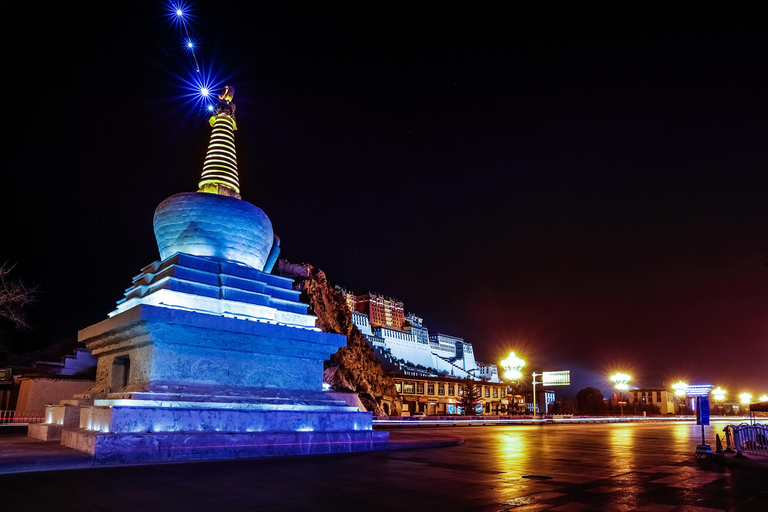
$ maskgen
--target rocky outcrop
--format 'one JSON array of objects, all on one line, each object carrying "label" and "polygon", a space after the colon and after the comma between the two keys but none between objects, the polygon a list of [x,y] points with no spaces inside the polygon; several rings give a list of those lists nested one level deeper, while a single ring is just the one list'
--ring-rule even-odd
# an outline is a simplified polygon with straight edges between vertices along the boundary
[{"label": "rocky outcrop", "polygon": [[281,259],[274,269],[275,274],[295,279],[294,288],[301,292],[301,301],[309,304],[311,312],[318,317],[317,325],[322,331],[346,335],[347,345],[341,348],[325,363],[324,380],[333,390],[357,393],[366,408],[376,415],[399,415],[402,409],[402,403],[391,375],[384,370],[379,360],[363,335],[352,322],[351,313],[342,295],[329,284],[323,271],[308,264],[294,264]]}]

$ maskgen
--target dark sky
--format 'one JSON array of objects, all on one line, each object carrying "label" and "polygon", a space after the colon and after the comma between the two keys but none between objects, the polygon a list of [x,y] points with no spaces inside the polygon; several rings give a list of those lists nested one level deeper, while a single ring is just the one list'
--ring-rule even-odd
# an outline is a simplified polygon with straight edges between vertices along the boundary
[{"label": "dark sky", "polygon": [[[474,344],[478,360],[497,363],[510,349],[520,352],[534,370],[571,369],[576,386],[596,385],[608,393],[607,373],[620,368],[636,376],[634,385],[658,386],[678,379],[720,385],[733,392],[768,393],[768,122],[768,42],[764,17],[752,12],[571,11],[397,6],[390,4],[329,5],[273,7],[234,1],[195,3],[195,33],[203,47],[200,60],[236,89],[238,154],[244,199],[264,208],[282,241],[284,258],[323,268],[331,281],[360,293],[374,291],[399,298],[433,330],[461,336]],[[41,287],[41,300],[30,315],[37,337],[56,341],[104,318],[140,268],[158,258],[151,223],[154,207],[169,194],[196,189],[210,130],[204,117],[180,96],[192,60],[184,55],[159,3],[134,2],[90,8],[69,4],[31,16],[27,9],[8,18],[24,21],[29,40],[5,40],[5,119],[3,216],[5,227],[0,259],[18,263],[17,274]]]}]

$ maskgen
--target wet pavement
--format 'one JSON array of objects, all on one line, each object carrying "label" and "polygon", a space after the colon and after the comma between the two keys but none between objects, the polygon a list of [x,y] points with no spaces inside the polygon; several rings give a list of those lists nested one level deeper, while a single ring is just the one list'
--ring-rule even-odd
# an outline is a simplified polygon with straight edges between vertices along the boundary
[{"label": "wet pavement", "polygon": [[[0,475],[0,501],[4,509],[32,511],[199,511],[356,510],[516,512],[579,512],[587,510],[663,512],[768,511],[768,472],[697,459],[692,455],[701,435],[700,427],[687,423],[627,423],[560,425],[417,428],[392,431],[394,437],[460,436],[465,442],[459,446],[317,457],[144,466],[104,467]],[[707,440],[714,448],[714,436],[725,424],[715,424],[707,428]]]}]

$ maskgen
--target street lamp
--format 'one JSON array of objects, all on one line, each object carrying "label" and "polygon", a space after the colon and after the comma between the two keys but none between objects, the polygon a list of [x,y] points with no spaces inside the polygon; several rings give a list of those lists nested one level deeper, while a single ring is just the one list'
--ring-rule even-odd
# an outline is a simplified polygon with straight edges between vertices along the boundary
[{"label": "street lamp", "polygon": [[680,414],[682,414],[682,403],[686,395],[688,387],[688,384],[682,381],[678,381],[678,382],[672,385],[675,395],[678,399],[678,404],[680,408]]},{"label": "street lamp", "polygon": [[768,402],[768,394],[764,394],[759,398],[760,402]]},{"label": "street lamp", "polygon": [[629,388],[628,382],[631,380],[631,376],[627,374],[618,372],[609,378],[614,382],[614,387],[618,392],[619,404],[621,408],[621,415],[623,418],[623,408],[626,403],[622,398],[622,392],[628,390]]},{"label": "street lamp", "polygon": [[[504,378],[509,381],[517,382],[523,377],[522,370],[526,363],[523,359],[519,358],[514,352],[510,352],[509,356],[505,359],[501,361],[501,366],[505,369]],[[517,404],[514,389],[513,391],[513,401],[516,412],[517,410]]]},{"label": "street lamp", "polygon": [[723,389],[718,386],[718,387],[712,390],[712,394],[715,401],[720,412],[720,415],[722,415],[723,405],[724,400],[727,393]]},{"label": "street lamp", "polygon": [[750,412],[750,406],[752,398],[752,394],[745,392],[739,395],[740,401],[741,404],[746,406],[745,408],[747,413],[749,414]]},{"label": "street lamp", "polygon": [[518,381],[522,376],[522,369],[526,363],[524,360],[516,356],[515,352],[510,352],[509,356],[505,359],[501,361],[501,366],[505,369],[504,378],[511,381]]}]

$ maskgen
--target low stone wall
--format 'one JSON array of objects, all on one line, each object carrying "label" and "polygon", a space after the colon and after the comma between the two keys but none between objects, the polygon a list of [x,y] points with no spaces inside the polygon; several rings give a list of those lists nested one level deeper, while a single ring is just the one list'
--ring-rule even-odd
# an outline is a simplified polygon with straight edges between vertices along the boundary
[{"label": "low stone wall", "polygon": [[83,393],[96,383],[89,380],[38,377],[34,378],[22,378],[16,408],[16,410],[28,413],[35,413],[44,414],[46,405],[57,404],[61,400],[72,399],[74,395]]}]

